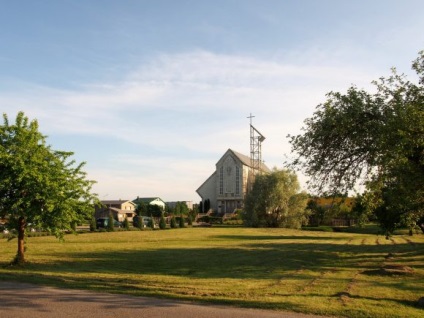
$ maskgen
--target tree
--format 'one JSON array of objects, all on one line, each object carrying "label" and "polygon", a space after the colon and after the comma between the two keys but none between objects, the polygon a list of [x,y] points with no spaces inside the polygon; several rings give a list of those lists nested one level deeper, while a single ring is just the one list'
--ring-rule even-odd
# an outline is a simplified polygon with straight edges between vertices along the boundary
[{"label": "tree", "polygon": [[94,232],[96,229],[96,220],[94,216],[95,215],[93,215],[90,220],[89,227],[90,228],[90,232]]},{"label": "tree", "polygon": [[166,221],[164,215],[162,214],[160,218],[159,227],[161,229],[166,229]]},{"label": "tree", "polygon": [[210,209],[210,199],[206,199],[204,202],[203,207],[203,211],[204,213],[208,213]]},{"label": "tree", "polygon": [[309,219],[309,225],[318,226],[319,226],[324,222],[325,214],[326,211],[324,207],[318,205],[315,198],[310,198],[307,204],[307,208],[310,212]]},{"label": "tree", "polygon": [[150,216],[159,218],[163,213],[162,208],[161,206],[154,204],[149,204],[147,207],[148,215]]},{"label": "tree", "polygon": [[10,125],[7,115],[3,114],[4,123],[0,127],[0,217],[8,216],[11,224],[16,226],[18,233],[18,248],[15,263],[25,262],[24,251],[25,226],[30,223],[46,230],[61,238],[64,230],[72,230],[72,224],[80,223],[91,218],[94,208],[94,204],[98,204],[98,197],[90,192],[94,181],[86,179],[86,173],[82,170],[84,163],[77,165],[75,161],[70,159],[73,153],[53,150],[46,142],[46,137],[39,132],[38,122],[34,120],[30,121],[22,112],[18,112],[15,123]]},{"label": "tree", "polygon": [[246,226],[257,227],[280,227],[299,228],[307,222],[307,212],[306,207],[308,200],[306,193],[299,193],[300,187],[295,173],[288,170],[274,170],[270,174],[256,175],[252,190],[247,194],[245,204],[245,213],[243,216],[243,221]]},{"label": "tree", "polygon": [[170,222],[170,227],[172,228],[176,228],[177,226],[176,220],[174,216],[172,216]]},{"label": "tree", "polygon": [[115,221],[112,213],[110,213],[108,218],[107,231],[113,232],[114,230],[114,223]]},{"label": "tree", "polygon": [[135,212],[140,216],[147,216],[147,207],[145,203],[137,198],[136,202],[137,204],[137,208],[136,206]]},{"label": "tree", "polygon": [[182,214],[179,219],[179,226],[180,228],[184,228],[185,226],[185,222],[184,217]]},{"label": "tree", "polygon": [[123,225],[124,229],[128,231],[130,228],[130,226],[129,221],[127,217],[125,217]]},{"label": "tree", "polygon": [[296,136],[289,136],[293,152],[297,154],[292,165],[301,169],[310,177],[310,186],[319,193],[326,191],[333,192],[339,191],[346,192],[353,189],[361,181],[366,188],[365,201],[370,209],[379,211],[381,225],[389,232],[402,223],[417,223],[424,214],[424,53],[423,50],[412,66],[419,78],[418,85],[408,81],[404,75],[399,75],[393,68],[391,76],[373,82],[377,91],[373,94],[352,86],[345,94],[334,92],[327,93],[327,101],[318,106],[312,117],[305,120],[304,133]]}]

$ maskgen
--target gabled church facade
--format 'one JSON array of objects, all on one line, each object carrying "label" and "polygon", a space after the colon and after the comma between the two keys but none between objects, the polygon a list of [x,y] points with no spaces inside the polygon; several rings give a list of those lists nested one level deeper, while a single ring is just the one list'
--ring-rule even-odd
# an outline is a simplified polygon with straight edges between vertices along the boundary
[{"label": "gabled church facade", "polygon": [[[202,199],[202,201],[209,199],[211,208],[214,211],[220,214],[227,213],[233,213],[234,210],[242,208],[246,194],[250,185],[249,183],[253,179],[251,175],[252,171],[251,167],[250,158],[229,148],[216,164],[216,168],[214,172],[196,191]],[[262,164],[260,169],[265,172],[270,172],[269,168]]]}]

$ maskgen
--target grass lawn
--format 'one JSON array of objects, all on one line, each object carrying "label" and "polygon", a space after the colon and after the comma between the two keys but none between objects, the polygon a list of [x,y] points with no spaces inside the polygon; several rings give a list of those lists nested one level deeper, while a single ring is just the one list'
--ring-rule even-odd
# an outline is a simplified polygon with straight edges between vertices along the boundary
[{"label": "grass lawn", "polygon": [[[190,228],[169,230],[90,233],[66,236],[64,242],[60,242],[53,237],[28,237],[26,257],[29,263],[23,267],[7,267],[16,253],[17,240],[0,239],[0,279],[39,283],[69,288],[89,289],[105,292],[147,296],[166,297],[251,307],[348,317],[424,317],[424,309],[416,308],[416,301],[424,295],[424,235],[407,236],[399,235],[387,240],[382,236],[363,234],[317,232],[282,229],[213,228]],[[414,270],[409,273],[395,273],[381,270],[390,265],[407,266]]]}]

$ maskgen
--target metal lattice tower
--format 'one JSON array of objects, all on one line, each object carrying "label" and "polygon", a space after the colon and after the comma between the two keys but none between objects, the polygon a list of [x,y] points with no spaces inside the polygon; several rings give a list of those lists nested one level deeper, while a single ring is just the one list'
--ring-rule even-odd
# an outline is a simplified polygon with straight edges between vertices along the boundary
[{"label": "metal lattice tower", "polygon": [[252,177],[259,173],[261,173],[262,167],[262,159],[261,144],[265,139],[265,138],[252,124],[252,118],[254,118],[251,113],[249,117],[250,119],[250,160],[252,173]]}]

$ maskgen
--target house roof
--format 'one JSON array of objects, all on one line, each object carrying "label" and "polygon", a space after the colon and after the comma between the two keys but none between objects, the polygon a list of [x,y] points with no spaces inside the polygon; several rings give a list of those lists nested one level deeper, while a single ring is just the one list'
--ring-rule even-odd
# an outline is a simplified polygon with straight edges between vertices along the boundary
[{"label": "house roof", "polygon": [[103,200],[99,202],[103,203],[101,204],[108,205],[118,205],[129,202],[133,203],[132,201],[128,200]]},{"label": "house roof", "polygon": [[119,214],[129,214],[136,215],[136,213],[134,211],[130,210],[123,210],[116,208],[112,208],[114,207],[110,208],[109,209],[109,210],[114,211]]},{"label": "house roof", "polygon": [[137,198],[132,201],[132,202],[136,203],[140,201],[144,203],[149,203],[155,200],[159,199],[161,201],[165,203],[161,198],[157,197],[146,197],[140,198],[142,197],[137,197]]}]

